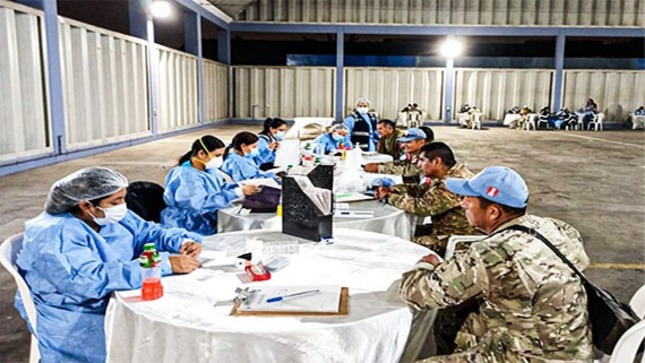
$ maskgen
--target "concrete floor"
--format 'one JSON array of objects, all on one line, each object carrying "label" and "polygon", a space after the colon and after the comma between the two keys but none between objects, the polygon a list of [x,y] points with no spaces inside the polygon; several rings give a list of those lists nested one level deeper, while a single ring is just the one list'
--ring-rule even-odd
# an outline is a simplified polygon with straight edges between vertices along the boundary
[{"label": "concrete floor", "polygon": [[[452,146],[459,161],[466,162],[471,170],[478,171],[488,165],[506,165],[515,169],[526,179],[531,194],[529,213],[559,218],[577,227],[583,235],[593,265],[587,272],[588,277],[599,285],[609,289],[623,301],[628,301],[636,290],[645,283],[645,133],[636,131],[573,132],[555,131],[520,131],[497,128],[480,131],[465,130],[452,127],[435,127],[436,138]],[[204,134],[214,134],[227,142],[239,130],[259,131],[259,126],[229,125],[210,130],[204,130],[37,169],[0,178],[0,190],[5,201],[0,205],[0,240],[22,231],[24,222],[40,213],[51,184],[60,178],[82,167],[100,165],[116,169],[128,177],[130,181],[147,180],[162,184],[166,171],[175,164],[178,157],[189,148],[193,140]],[[28,362],[29,336],[25,323],[13,308],[13,298],[16,287],[11,277],[4,269],[0,269],[0,356],[3,362]]]}]

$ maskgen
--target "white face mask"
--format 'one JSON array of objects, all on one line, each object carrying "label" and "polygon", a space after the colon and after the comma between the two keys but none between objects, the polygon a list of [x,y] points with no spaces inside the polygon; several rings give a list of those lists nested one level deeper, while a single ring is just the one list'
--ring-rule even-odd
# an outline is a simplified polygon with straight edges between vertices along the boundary
[{"label": "white face mask", "polygon": [[214,169],[218,169],[222,166],[223,162],[223,158],[220,156],[218,157],[214,157],[209,161],[205,164],[205,169],[210,169],[210,170]]},{"label": "white face mask", "polygon": [[359,113],[364,114],[368,113],[369,110],[368,107],[358,107],[357,110]]},{"label": "white face mask", "polygon": [[100,218],[96,217],[90,213],[92,215],[94,222],[101,226],[105,226],[105,225],[117,223],[124,218],[127,213],[127,207],[126,202],[112,207],[107,208],[97,207],[103,211],[106,217]]}]

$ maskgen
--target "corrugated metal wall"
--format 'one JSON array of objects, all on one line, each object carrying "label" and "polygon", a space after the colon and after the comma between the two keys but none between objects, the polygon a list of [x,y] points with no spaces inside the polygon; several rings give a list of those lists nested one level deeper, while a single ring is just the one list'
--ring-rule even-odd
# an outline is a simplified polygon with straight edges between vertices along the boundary
[{"label": "corrugated metal wall", "polygon": [[198,108],[198,95],[197,58],[193,55],[157,45],[156,53],[159,62],[157,72],[157,102],[159,126],[160,131],[167,131],[190,127],[199,125]]},{"label": "corrugated metal wall", "polygon": [[46,62],[41,48],[43,36],[43,18],[41,12],[17,5],[3,3],[0,12],[0,130],[0,161],[9,161],[24,157],[52,152],[49,129],[46,89],[47,78],[43,66]]},{"label": "corrugated metal wall", "polygon": [[227,80],[228,69],[226,65],[204,59],[203,62],[203,88],[204,112],[205,122],[217,120],[226,118],[228,109]]},{"label": "corrugated metal wall", "polygon": [[619,26],[645,26],[645,2],[641,0],[573,0],[562,1],[546,0],[378,0],[374,1],[354,0],[259,0],[238,16],[236,20],[247,21],[297,22],[322,23],[362,23],[401,24],[500,25],[544,25]]},{"label": "corrugated metal wall", "polygon": [[431,68],[346,68],[345,81],[346,86],[344,112],[348,114],[354,109],[356,98],[365,97],[371,101],[372,108],[383,118],[396,120],[399,111],[409,103],[416,103],[428,113],[427,119],[437,119],[441,118],[443,87],[443,70]]},{"label": "corrugated metal wall", "polygon": [[593,98],[599,106],[600,111],[604,112],[607,120],[625,121],[628,113],[632,112],[637,108],[645,103],[645,71],[605,70],[564,70],[564,88],[562,105],[574,110],[584,107],[588,98]]},{"label": "corrugated metal wall", "polygon": [[147,49],[146,44],[141,40],[95,27],[66,18],[60,18],[59,30],[60,35],[67,143],[69,150],[90,146],[101,145],[107,142],[128,139],[150,133],[148,110]]},{"label": "corrugated metal wall", "polygon": [[483,111],[485,119],[502,120],[506,111],[513,106],[522,106],[526,104],[535,110],[551,104],[553,71],[548,70],[526,69],[477,69],[455,68],[455,89],[453,109],[453,115],[459,110],[464,103],[475,104]]},{"label": "corrugated metal wall", "polygon": [[335,68],[321,67],[239,67],[233,67],[234,89],[234,118],[263,118],[277,116],[285,118],[302,117],[333,117],[334,109]]}]

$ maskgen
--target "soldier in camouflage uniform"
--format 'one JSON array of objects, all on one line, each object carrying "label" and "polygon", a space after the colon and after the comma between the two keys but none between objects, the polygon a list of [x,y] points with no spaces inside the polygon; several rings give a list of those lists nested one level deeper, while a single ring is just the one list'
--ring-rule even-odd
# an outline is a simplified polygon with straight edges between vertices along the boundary
[{"label": "soldier in camouflage uniform", "polygon": [[469,235],[478,233],[467,221],[464,210],[460,205],[464,197],[457,195],[448,190],[445,185],[445,179],[449,177],[458,178],[469,178],[474,175],[462,164],[456,162],[454,154],[447,144],[441,142],[433,142],[421,147],[419,158],[419,164],[425,176],[424,181],[420,184],[405,184],[397,185],[391,188],[379,188],[376,195],[381,199],[385,199],[390,204],[418,217],[422,221],[431,216],[431,224],[427,223],[418,226],[413,241],[431,249],[440,255],[444,255],[448,238],[452,235]]},{"label": "soldier in camouflage uniform", "polygon": [[398,140],[403,148],[404,154],[402,154],[398,160],[391,162],[379,164],[371,163],[365,165],[364,171],[374,173],[391,174],[402,175],[404,183],[419,183],[422,175],[421,170],[418,165],[418,156],[421,148],[425,143],[426,136],[424,132],[417,128],[412,128],[404,132]]},{"label": "soldier in camouflage uniform", "polygon": [[401,131],[396,129],[396,126],[394,122],[388,119],[383,119],[378,122],[377,129],[380,137],[377,143],[377,152],[381,154],[385,154],[390,155],[396,160],[401,156],[401,148],[398,142],[398,139],[401,135]]},{"label": "soldier in camouflage uniform", "polygon": [[587,309],[587,297],[581,282],[571,269],[540,240],[522,231],[506,229],[510,226],[519,224],[533,229],[542,234],[581,270],[589,266],[589,259],[584,250],[579,232],[562,221],[525,214],[529,191],[519,174],[505,167],[489,167],[470,180],[447,178],[446,187],[455,193],[466,196],[462,204],[471,225],[488,233],[488,237],[472,244],[468,250],[459,252],[448,260],[441,262],[433,255],[426,256],[410,271],[403,275],[399,293],[404,300],[417,309],[447,308],[457,306],[474,297],[480,304],[479,310],[469,316],[456,339],[457,349],[453,354],[428,358],[422,362],[592,362],[592,341]]}]

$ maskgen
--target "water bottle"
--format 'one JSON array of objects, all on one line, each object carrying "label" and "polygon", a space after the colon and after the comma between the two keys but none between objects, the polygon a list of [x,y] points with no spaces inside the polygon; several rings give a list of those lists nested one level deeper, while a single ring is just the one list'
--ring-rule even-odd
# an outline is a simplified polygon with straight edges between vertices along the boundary
[{"label": "water bottle", "polygon": [[143,252],[139,259],[143,281],[141,290],[142,300],[148,301],[157,299],[163,296],[163,287],[161,283],[161,258],[155,247],[155,243],[145,243]]}]

